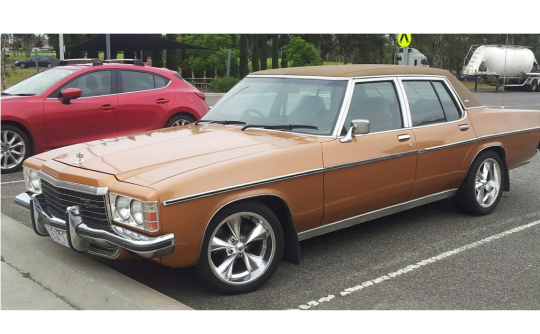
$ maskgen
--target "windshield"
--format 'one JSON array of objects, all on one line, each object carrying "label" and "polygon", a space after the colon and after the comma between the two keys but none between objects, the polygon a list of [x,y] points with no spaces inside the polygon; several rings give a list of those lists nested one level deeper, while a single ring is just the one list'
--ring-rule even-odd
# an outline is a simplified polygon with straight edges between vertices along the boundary
[{"label": "windshield", "polygon": [[219,101],[202,119],[216,122],[231,121],[242,122],[246,125],[273,126],[277,128],[282,125],[302,125],[311,127],[303,127],[283,128],[283,130],[309,134],[324,135],[330,135],[335,125],[342,104],[348,81],[344,80],[334,80],[287,78],[250,77],[244,79],[223,97]]},{"label": "windshield", "polygon": [[77,69],[55,68],[38,73],[18,83],[7,89],[2,92],[3,94],[14,95],[38,95],[42,93],[50,87],[65,77],[78,70]]}]

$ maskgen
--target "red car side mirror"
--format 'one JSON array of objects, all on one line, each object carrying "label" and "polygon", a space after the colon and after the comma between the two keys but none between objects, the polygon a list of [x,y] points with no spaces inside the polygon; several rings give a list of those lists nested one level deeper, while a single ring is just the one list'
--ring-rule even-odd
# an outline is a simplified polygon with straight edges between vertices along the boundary
[{"label": "red car side mirror", "polygon": [[61,92],[62,99],[62,103],[65,104],[69,104],[71,99],[74,99],[82,96],[82,90],[78,88],[67,88]]}]

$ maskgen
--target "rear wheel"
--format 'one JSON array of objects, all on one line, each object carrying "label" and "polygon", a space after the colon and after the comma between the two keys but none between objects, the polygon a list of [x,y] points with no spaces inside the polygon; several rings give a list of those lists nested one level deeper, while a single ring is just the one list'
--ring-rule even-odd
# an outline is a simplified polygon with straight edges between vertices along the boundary
[{"label": "rear wheel", "polygon": [[531,84],[530,86],[530,90],[531,92],[535,92],[539,91],[539,87],[538,82],[536,79],[533,79]]},{"label": "rear wheel", "polygon": [[526,86],[527,91],[532,92],[538,92],[538,82],[535,78],[527,88]]},{"label": "rear wheel", "polygon": [[25,159],[29,156],[30,150],[29,142],[28,138],[24,132],[18,128],[12,125],[2,125],[1,136],[1,156],[0,161],[2,173],[8,173],[20,170]]},{"label": "rear wheel", "polygon": [[266,282],[276,270],[283,253],[284,240],[281,226],[275,214],[266,206],[257,202],[246,202],[232,205],[219,212],[211,221],[206,231],[197,268],[200,276],[205,283],[219,292],[230,294],[236,294],[245,293],[256,289]]},{"label": "rear wheel", "polygon": [[502,187],[504,180],[503,164],[501,159],[498,154],[493,151],[485,151],[478,156],[473,163],[464,181],[453,199],[454,203],[458,209],[469,214],[480,215],[485,215],[491,213],[497,205],[502,195]]},{"label": "rear wheel", "polygon": [[195,122],[194,118],[190,116],[183,114],[177,114],[179,115],[175,115],[168,120],[165,127],[183,126]]},{"label": "rear wheel", "polygon": [[26,68],[27,67],[25,63],[21,63],[20,66],[20,68]]}]

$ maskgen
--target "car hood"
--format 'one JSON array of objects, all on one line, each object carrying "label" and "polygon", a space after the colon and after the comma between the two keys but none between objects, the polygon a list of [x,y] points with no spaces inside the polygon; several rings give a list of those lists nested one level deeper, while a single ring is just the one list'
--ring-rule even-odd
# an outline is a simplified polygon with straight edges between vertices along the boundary
[{"label": "car hood", "polygon": [[1,96],[1,102],[2,104],[7,103],[9,103],[18,102],[23,100],[28,97],[24,96],[15,96],[3,95],[5,96]]},{"label": "car hood", "polygon": [[187,126],[170,128],[135,134],[123,137],[80,144],[40,154],[37,158],[48,160],[52,159],[65,164],[81,168],[114,175],[119,180],[145,186],[149,186],[170,177],[219,162],[274,149],[280,149],[319,141],[314,137],[310,140],[305,140],[306,136],[296,134],[255,129],[241,131],[238,127],[209,125],[189,125]]}]

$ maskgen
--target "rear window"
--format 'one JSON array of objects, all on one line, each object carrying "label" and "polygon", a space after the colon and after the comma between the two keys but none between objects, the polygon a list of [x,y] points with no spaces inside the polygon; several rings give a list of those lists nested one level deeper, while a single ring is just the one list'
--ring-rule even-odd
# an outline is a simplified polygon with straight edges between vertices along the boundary
[{"label": "rear window", "polygon": [[142,91],[162,88],[166,86],[170,81],[169,79],[158,75],[147,72],[137,71],[121,70],[122,82],[122,91],[125,93],[129,92]]}]

